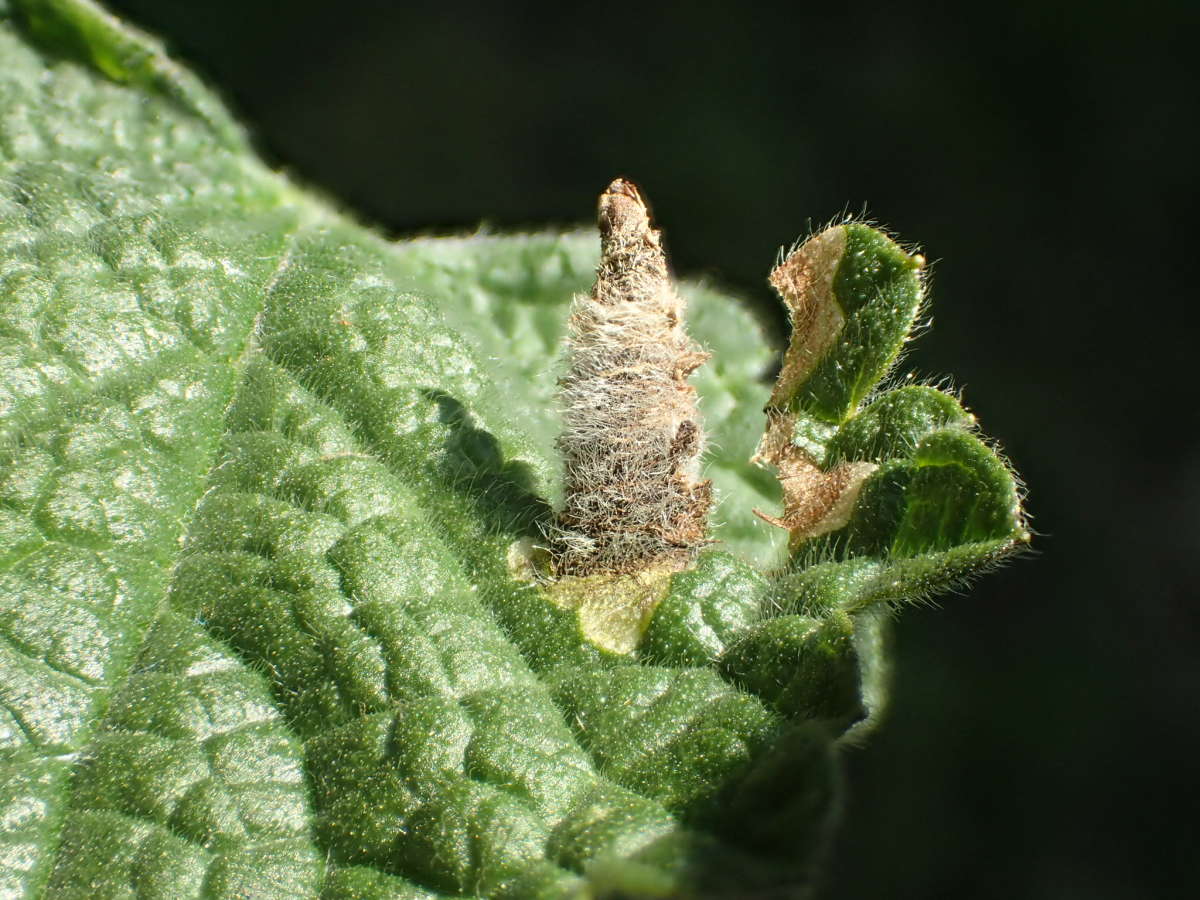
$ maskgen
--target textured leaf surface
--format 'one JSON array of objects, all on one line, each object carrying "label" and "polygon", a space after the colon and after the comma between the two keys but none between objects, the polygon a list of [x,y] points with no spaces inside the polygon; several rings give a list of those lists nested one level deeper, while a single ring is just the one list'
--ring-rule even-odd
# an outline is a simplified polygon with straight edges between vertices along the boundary
[{"label": "textured leaf surface", "polygon": [[[936,589],[1008,549],[1018,514],[1012,478],[953,399],[925,388],[897,391],[859,409],[895,352],[867,340],[880,311],[860,297],[854,378],[839,384],[833,359],[809,396],[838,411],[809,428],[828,465],[866,460],[878,465],[845,527],[782,556],[787,537],[749,514],[780,499],[775,477],[748,464],[761,430],[771,353],[751,315],[714,289],[690,285],[690,330],[716,357],[696,378],[713,444],[706,464],[721,497],[715,544],[694,567],[628,589],[642,599],[620,651],[595,638],[585,612],[531,579],[537,541],[557,496],[555,358],[570,296],[590,282],[598,248],[589,234],[424,239],[393,246],[339,216],[258,163],[218,102],[149,40],[84,0],[0,0],[0,559],[0,896],[205,898],[653,897],[804,893],[836,807],[833,740],[877,711],[885,694],[887,606]],[[862,257],[845,290],[882,271]]]},{"label": "textured leaf surface", "polygon": [[[397,251],[318,206],[256,162],[209,96],[146,41],[86,3],[26,3],[6,10],[0,41],[3,282],[3,571],[0,584],[3,823],[0,882],[6,895],[186,897],[559,895],[578,890],[674,890],[716,843],[718,798],[786,723],[712,671],[611,660],[580,637],[574,618],[507,576],[504,552],[544,512],[552,480],[551,360],[569,295],[586,281],[596,251],[583,237],[418,242]],[[797,807],[818,831],[827,813],[828,757],[818,753]],[[752,394],[766,352],[758,351],[717,387],[734,396]],[[755,846],[729,841],[718,855],[779,878]],[[720,651],[720,613],[700,639],[709,656]],[[713,295],[708,316],[744,317]],[[681,597],[713,593],[701,572]]]}]

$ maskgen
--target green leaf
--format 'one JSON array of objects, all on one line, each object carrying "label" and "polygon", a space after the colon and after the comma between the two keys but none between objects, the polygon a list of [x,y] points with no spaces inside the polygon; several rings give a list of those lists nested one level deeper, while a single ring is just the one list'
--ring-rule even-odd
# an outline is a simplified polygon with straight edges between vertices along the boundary
[{"label": "green leaf", "polygon": [[840,425],[858,407],[892,365],[910,331],[922,303],[923,291],[920,270],[924,260],[910,255],[884,234],[866,225],[853,222],[828,229],[791,253],[772,275],[772,282],[781,293],[796,326],[783,369],[771,399],[771,405],[831,425]]},{"label": "green leaf", "polygon": [[[768,427],[759,454],[778,468],[785,489],[783,526],[791,532],[792,571],[780,581],[791,591],[839,599],[783,601],[797,608],[863,608],[884,598],[894,602],[922,598],[949,587],[1028,540],[1016,478],[1002,459],[974,433],[975,420],[954,397],[929,386],[910,385],[872,394],[893,364],[913,325],[923,297],[922,260],[868,225],[851,223],[827,229],[789,254],[770,278],[788,305],[795,328],[777,385],[768,405]],[[863,557],[878,561],[878,565],[863,565]]]},{"label": "green leaf", "polygon": [[932,388],[912,386],[889,391],[836,431],[826,447],[827,470],[854,460],[867,460],[876,467],[860,485],[854,507],[844,526],[826,535],[797,543],[792,571],[779,580],[786,607],[806,609],[862,609],[880,601],[894,604],[922,600],[963,583],[971,574],[989,567],[1028,541],[1016,479],[1002,459],[973,433],[974,420],[952,397]]},{"label": "green leaf", "polygon": [[716,357],[696,378],[712,440],[706,464],[721,499],[713,546],[691,570],[549,586],[538,580],[537,546],[559,492],[554,401],[558,348],[571,295],[588,287],[598,250],[591,235],[478,236],[387,244],[260,164],[217,100],[154,43],[86,0],[0,0],[0,438],[0,895],[19,897],[273,898],[664,897],[807,892],[837,808],[834,742],[878,712],[886,688],[886,606],[934,589],[1009,548],[1020,514],[1011,477],[951,397],[911,388],[857,409],[903,340],[906,311],[887,315],[854,299],[867,289],[885,298],[914,268],[871,233],[854,231],[863,253],[840,277],[847,310],[888,340],[848,350],[854,377],[809,388],[794,379],[784,409],[822,410],[797,423],[828,464],[876,464],[846,525],[781,562],[786,535],[749,515],[782,496],[774,476],[751,464],[773,355],[755,320],[737,301],[703,285],[688,285],[691,331]]}]

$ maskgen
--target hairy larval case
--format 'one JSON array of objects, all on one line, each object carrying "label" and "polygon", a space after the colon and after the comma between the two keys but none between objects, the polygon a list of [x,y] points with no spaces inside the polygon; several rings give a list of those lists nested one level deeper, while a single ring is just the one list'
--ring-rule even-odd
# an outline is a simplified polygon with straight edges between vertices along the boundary
[{"label": "hairy larval case", "polygon": [[603,251],[591,294],[576,298],[569,323],[568,371],[561,381],[564,427],[559,443],[565,466],[565,502],[550,533],[558,576],[632,572],[652,567],[686,567],[707,540],[707,519],[712,500],[711,485],[697,475],[705,438],[693,388],[686,378],[709,357],[688,337],[683,326],[685,305],[670,275],[659,232],[652,227],[645,202],[634,184],[617,178],[600,197],[598,219]]}]

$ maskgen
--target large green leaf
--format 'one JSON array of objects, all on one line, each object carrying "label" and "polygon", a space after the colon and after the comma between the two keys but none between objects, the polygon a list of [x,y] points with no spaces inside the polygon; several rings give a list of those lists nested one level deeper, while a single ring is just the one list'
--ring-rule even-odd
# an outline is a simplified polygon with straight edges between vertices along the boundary
[{"label": "large green leaf", "polygon": [[1019,513],[994,501],[1012,477],[948,412],[867,408],[826,438],[828,461],[883,460],[847,527],[775,578],[787,535],[749,515],[779,502],[775,477],[748,464],[761,429],[772,354],[750,314],[722,293],[693,284],[690,329],[716,358],[696,379],[714,446],[707,464],[720,496],[715,545],[692,570],[654,579],[546,585],[537,579],[537,546],[558,492],[553,399],[559,340],[571,295],[589,284],[598,246],[588,233],[383,242],[264,167],[211,95],[147,39],[85,0],[0,0],[0,694],[0,896],[261,898],[719,896],[806,889],[836,806],[833,741],[878,706],[883,684],[882,609],[976,564]]}]

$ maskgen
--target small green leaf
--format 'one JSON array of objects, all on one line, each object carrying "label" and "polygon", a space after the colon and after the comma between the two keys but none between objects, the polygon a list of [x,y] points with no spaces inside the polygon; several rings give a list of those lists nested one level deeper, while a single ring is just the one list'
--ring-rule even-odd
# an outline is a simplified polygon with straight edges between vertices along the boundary
[{"label": "small green leaf", "polygon": [[886,392],[830,435],[827,442],[824,466],[831,467],[843,462],[860,460],[875,461],[911,457],[919,440],[938,430],[971,427],[975,419],[964,411],[954,397],[932,387],[912,385]]},{"label": "small green leaf", "polygon": [[788,306],[795,329],[770,407],[829,424],[839,425],[853,413],[891,367],[914,322],[923,298],[920,258],[908,254],[883,233],[860,223],[836,226],[811,239],[793,253],[772,273],[772,281]]},{"label": "small green leaf", "polygon": [[[1028,539],[1015,477],[998,455],[973,433],[975,419],[952,397],[932,387],[914,385],[884,391],[860,409],[894,362],[922,303],[921,257],[908,255],[888,237],[868,226],[854,223],[828,229],[790,253],[770,278],[789,307],[795,330],[768,408],[768,427],[758,455],[777,468],[785,489],[783,518],[776,521],[791,531],[793,570],[802,573],[785,577],[788,583],[836,585],[835,592],[862,578],[855,558],[870,557],[884,561],[947,553],[944,581],[924,579],[918,594],[953,584],[962,574],[964,553],[982,566]],[[848,583],[835,574],[802,574],[812,563],[828,564],[830,557],[847,561]]]},{"label": "small green leaf", "polygon": [[961,544],[1019,537],[1018,496],[1010,474],[997,457],[975,437],[962,431],[942,431],[932,433],[921,440],[908,460],[887,465],[867,482],[848,531],[847,542],[868,552],[881,552],[890,556],[911,557],[926,552],[944,551]]}]

